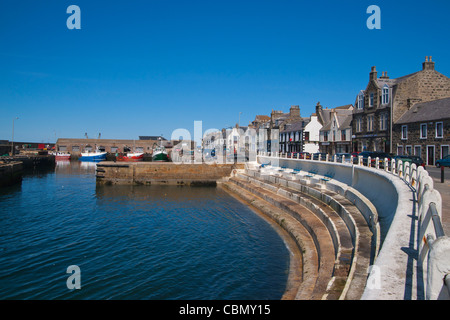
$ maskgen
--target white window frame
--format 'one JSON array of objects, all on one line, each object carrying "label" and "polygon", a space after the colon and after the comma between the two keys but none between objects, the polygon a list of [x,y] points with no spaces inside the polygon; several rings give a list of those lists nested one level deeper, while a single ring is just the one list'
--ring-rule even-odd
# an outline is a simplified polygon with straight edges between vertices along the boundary
[{"label": "white window frame", "polygon": [[408,138],[408,126],[406,125],[402,125],[401,128],[401,140],[407,140]]},{"label": "white window frame", "polygon": [[389,103],[389,87],[385,84],[382,89],[382,104],[385,105]]},{"label": "white window frame", "polygon": [[384,131],[387,130],[387,123],[388,117],[387,113],[384,113],[380,114],[380,131]]},{"label": "white window frame", "polygon": [[[444,130],[443,123],[441,120],[440,122],[436,122],[435,127],[435,138],[443,138],[443,132]],[[438,124],[442,125],[441,126],[441,134],[442,135],[438,136]]]},{"label": "white window frame", "polygon": [[364,93],[360,93],[358,96],[358,109],[360,110],[364,109]]},{"label": "white window frame", "polygon": [[360,117],[359,116],[356,120],[356,132],[361,132],[362,130],[362,118]]},{"label": "white window frame", "polygon": [[405,148],[405,155],[412,155],[413,150],[412,145],[406,145]]},{"label": "white window frame", "polygon": [[[420,139],[427,139],[427,123],[422,123],[421,122],[419,131]],[[425,127],[425,135],[423,135],[423,129],[421,128]]]},{"label": "white window frame", "polygon": [[[421,157],[421,152],[422,146],[420,145],[415,145],[414,148],[414,155],[417,156]],[[417,148],[419,152],[415,152],[417,151]]]},{"label": "white window frame", "polygon": [[443,147],[447,147],[449,149],[449,153],[447,154],[450,154],[450,145],[441,145],[440,152],[441,160],[444,156],[443,153]]},{"label": "white window frame", "polygon": [[374,115],[372,114],[367,116],[367,131],[369,132],[373,132],[374,130]]},{"label": "white window frame", "polygon": [[369,107],[372,107],[374,104],[374,94],[373,92],[369,94]]}]

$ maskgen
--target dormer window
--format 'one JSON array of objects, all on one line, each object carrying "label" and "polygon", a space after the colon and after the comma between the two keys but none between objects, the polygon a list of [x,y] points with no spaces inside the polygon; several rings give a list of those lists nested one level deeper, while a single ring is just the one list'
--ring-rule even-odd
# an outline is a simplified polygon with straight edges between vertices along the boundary
[{"label": "dormer window", "polygon": [[389,102],[389,89],[388,85],[385,84],[382,89],[382,104],[388,104]]},{"label": "dormer window", "polygon": [[374,104],[374,93],[370,93],[369,100],[369,107],[372,107]]},{"label": "dormer window", "polygon": [[358,95],[358,99],[357,108],[360,110],[364,109],[364,93],[362,92]]}]

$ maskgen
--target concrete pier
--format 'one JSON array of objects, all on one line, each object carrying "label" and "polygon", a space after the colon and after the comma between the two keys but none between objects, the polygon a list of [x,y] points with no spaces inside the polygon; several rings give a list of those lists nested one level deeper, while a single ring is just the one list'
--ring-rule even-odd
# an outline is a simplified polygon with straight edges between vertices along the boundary
[{"label": "concrete pier", "polygon": [[154,184],[181,185],[197,186],[202,185],[216,185],[217,181],[230,176],[234,169],[244,169],[244,164],[178,164],[170,162],[136,162],[122,163],[106,161],[97,164],[96,173],[96,180],[98,184],[141,184],[150,185]]},{"label": "concrete pier", "polygon": [[19,182],[22,180],[23,167],[22,162],[14,162],[6,163],[0,162],[0,187],[9,186]]},{"label": "concrete pier", "polygon": [[23,169],[32,169],[42,167],[50,167],[55,166],[56,162],[55,161],[55,155],[15,155],[13,156],[0,157],[0,161],[7,163],[16,162],[22,162],[23,166]]}]

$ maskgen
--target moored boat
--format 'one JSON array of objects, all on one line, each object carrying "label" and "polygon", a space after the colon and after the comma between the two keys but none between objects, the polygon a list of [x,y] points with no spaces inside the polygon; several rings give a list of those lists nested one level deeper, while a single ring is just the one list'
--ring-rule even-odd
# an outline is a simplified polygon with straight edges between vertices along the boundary
[{"label": "moored boat", "polygon": [[71,154],[69,153],[61,152],[57,152],[53,155],[55,155],[55,160],[70,160],[71,156]]},{"label": "moored boat", "polygon": [[169,161],[169,157],[167,152],[165,148],[162,146],[157,146],[153,151],[152,157],[152,161]]},{"label": "moored boat", "polygon": [[144,156],[144,153],[127,153],[126,155],[118,156],[116,158],[117,161],[142,161]]},{"label": "moored boat", "polygon": [[98,151],[94,152],[89,152],[89,151],[87,152],[83,152],[79,158],[80,161],[99,161],[106,160],[107,152],[102,152]]}]

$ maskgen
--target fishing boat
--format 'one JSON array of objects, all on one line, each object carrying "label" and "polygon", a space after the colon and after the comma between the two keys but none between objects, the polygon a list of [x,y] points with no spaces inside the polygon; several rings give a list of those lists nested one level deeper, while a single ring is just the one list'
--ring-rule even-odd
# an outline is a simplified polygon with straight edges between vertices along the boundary
[{"label": "fishing boat", "polygon": [[69,153],[61,152],[57,152],[53,154],[55,155],[55,160],[70,160],[71,156],[71,154]]},{"label": "fishing boat", "polygon": [[106,160],[107,152],[103,152],[99,151],[92,152],[88,151],[89,152],[83,152],[79,158],[80,161],[99,161]]},{"label": "fishing boat", "polygon": [[158,146],[153,149],[152,160],[153,161],[169,161],[169,157],[167,152],[165,148],[161,145],[159,146]]},{"label": "fishing boat", "polygon": [[119,161],[142,161],[144,156],[144,153],[128,153],[125,155],[121,155],[117,156],[116,160]]}]

